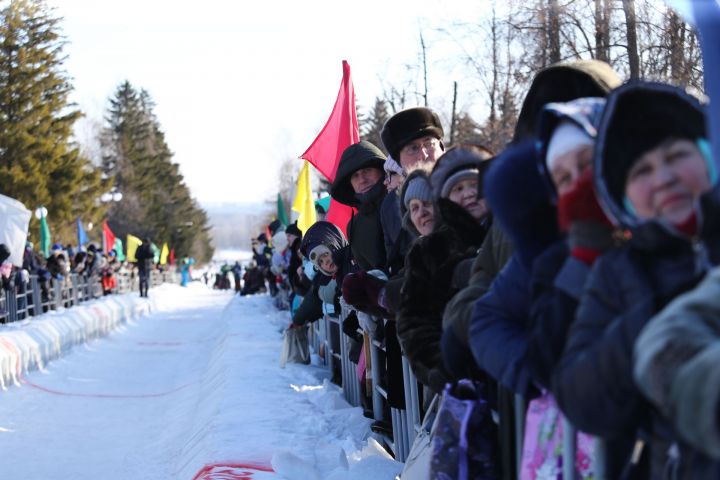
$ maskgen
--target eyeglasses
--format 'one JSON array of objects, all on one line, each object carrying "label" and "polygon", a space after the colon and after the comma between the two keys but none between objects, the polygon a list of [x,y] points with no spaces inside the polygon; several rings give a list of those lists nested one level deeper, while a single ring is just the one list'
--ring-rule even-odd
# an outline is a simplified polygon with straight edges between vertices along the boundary
[{"label": "eyeglasses", "polygon": [[422,143],[414,143],[406,145],[402,150],[405,154],[413,156],[417,156],[423,149],[427,152],[433,150],[438,144],[438,140],[432,139],[434,140],[429,140]]}]

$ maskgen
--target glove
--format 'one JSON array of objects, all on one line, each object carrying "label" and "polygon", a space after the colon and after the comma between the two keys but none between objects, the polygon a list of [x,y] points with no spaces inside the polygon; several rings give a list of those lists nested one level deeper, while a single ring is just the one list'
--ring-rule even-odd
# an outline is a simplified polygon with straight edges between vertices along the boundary
[{"label": "glove", "polygon": [[371,306],[378,306],[378,296],[387,282],[363,271],[346,275],[342,285],[342,295],[347,303],[357,308],[363,308]]},{"label": "glove", "polygon": [[561,230],[567,232],[571,255],[590,265],[602,254],[614,246],[613,234],[614,226],[605,214],[598,202],[592,183],[592,171],[588,168],[581,175],[571,190],[563,194],[558,201],[558,223]]}]

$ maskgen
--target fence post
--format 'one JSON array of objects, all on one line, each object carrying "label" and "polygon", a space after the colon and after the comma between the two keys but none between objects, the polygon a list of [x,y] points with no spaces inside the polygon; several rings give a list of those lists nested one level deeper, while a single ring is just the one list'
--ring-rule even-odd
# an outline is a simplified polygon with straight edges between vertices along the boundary
[{"label": "fence post", "polygon": [[563,452],[562,457],[563,479],[574,480],[577,478],[576,465],[576,436],[577,432],[575,428],[563,414],[562,418],[563,434]]},{"label": "fence post", "polygon": [[33,315],[33,316],[37,316],[43,313],[42,300],[42,293],[38,279],[38,275],[30,275],[30,281],[32,288]]},{"label": "fence post", "polygon": [[7,321],[8,323],[17,321],[17,300],[14,289],[5,290],[6,303],[7,315]]},{"label": "fence post", "polygon": [[62,288],[61,281],[55,281],[58,279],[53,279],[53,288],[55,296],[54,301],[54,309],[57,310],[64,306],[63,303],[62,292]]},{"label": "fence post", "polygon": [[516,437],[515,441],[516,453],[517,473],[521,472],[525,425],[526,402],[523,396],[516,394],[515,397],[514,407],[515,415],[515,433]]},{"label": "fence post", "polygon": [[383,420],[383,398],[377,387],[379,384],[380,374],[379,355],[378,348],[373,341],[370,340],[370,335],[368,332],[364,332],[364,341],[369,343],[371,370],[371,379],[373,414],[375,420]]}]

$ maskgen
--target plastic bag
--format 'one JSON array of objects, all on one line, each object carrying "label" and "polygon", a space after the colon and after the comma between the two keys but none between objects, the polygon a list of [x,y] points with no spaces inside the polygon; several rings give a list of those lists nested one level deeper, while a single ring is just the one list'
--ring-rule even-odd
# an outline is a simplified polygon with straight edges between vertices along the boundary
[{"label": "plastic bag", "polygon": [[283,336],[283,346],[280,361],[280,367],[284,368],[287,362],[292,363],[310,364],[309,342],[308,341],[307,328],[303,326],[301,327],[286,329]]},{"label": "plastic bag", "polygon": [[436,479],[470,480],[475,479],[499,479],[497,460],[498,456],[497,432],[488,403],[483,397],[484,393],[482,386],[479,382],[463,379],[454,384],[449,384],[445,387],[433,428],[432,443],[431,478]]},{"label": "plastic bag", "polygon": [[[545,391],[542,396],[530,401],[527,413],[523,446],[522,465],[520,479],[525,480],[562,480],[562,464],[563,422],[562,415],[552,395]],[[595,460],[594,441],[592,437],[586,434],[577,432],[576,470],[578,479],[590,479],[595,478]]]}]

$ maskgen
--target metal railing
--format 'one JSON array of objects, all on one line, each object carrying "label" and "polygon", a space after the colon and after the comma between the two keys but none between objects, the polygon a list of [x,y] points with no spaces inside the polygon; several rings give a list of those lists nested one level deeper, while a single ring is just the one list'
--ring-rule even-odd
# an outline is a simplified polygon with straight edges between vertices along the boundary
[{"label": "metal railing", "polygon": [[[20,276],[16,276],[14,284],[0,292],[0,323],[9,323],[36,316],[49,311],[72,307],[103,296],[102,275],[98,274],[86,275],[78,273],[72,273],[62,278],[55,278],[43,279],[33,273],[25,282]],[[126,293],[138,291],[139,279],[134,271],[129,271],[125,269],[115,273],[116,285],[109,293]],[[149,280],[150,286],[166,283],[179,283],[179,275],[172,271],[162,271],[153,270]]]},{"label": "metal railing", "polygon": [[[339,317],[324,316],[322,320],[311,323],[309,331],[310,343],[316,352],[324,350],[324,364],[332,375],[336,362],[340,362],[341,385],[346,399],[352,406],[361,406],[360,397],[362,393],[360,382],[356,373],[357,364],[349,359],[350,344],[353,340],[342,332],[342,321],[349,312],[343,311]],[[407,458],[414,441],[422,427],[423,411],[420,402],[419,384],[410,366],[408,359],[402,355],[403,386],[405,397],[405,409],[390,408],[392,429],[392,437],[385,437],[385,443],[393,453],[396,460],[404,462]],[[385,350],[383,344],[376,340],[370,340],[370,356],[372,392],[368,392],[372,400],[373,419],[388,421],[384,416],[388,396],[387,387],[379,381],[383,376],[381,370],[383,364],[380,360],[381,353]],[[577,430],[563,415],[563,438],[562,451],[563,459],[573,459],[562,463],[564,480],[580,478],[576,468],[576,438]],[[514,417],[516,433],[515,445],[516,451],[517,471],[521,472],[525,418],[527,407],[527,399],[516,394]],[[604,444],[600,439],[596,439],[595,452],[595,466],[594,479],[605,480],[604,462]],[[332,327],[340,337],[333,339],[329,334]],[[381,323],[387,320],[377,319]]]}]

